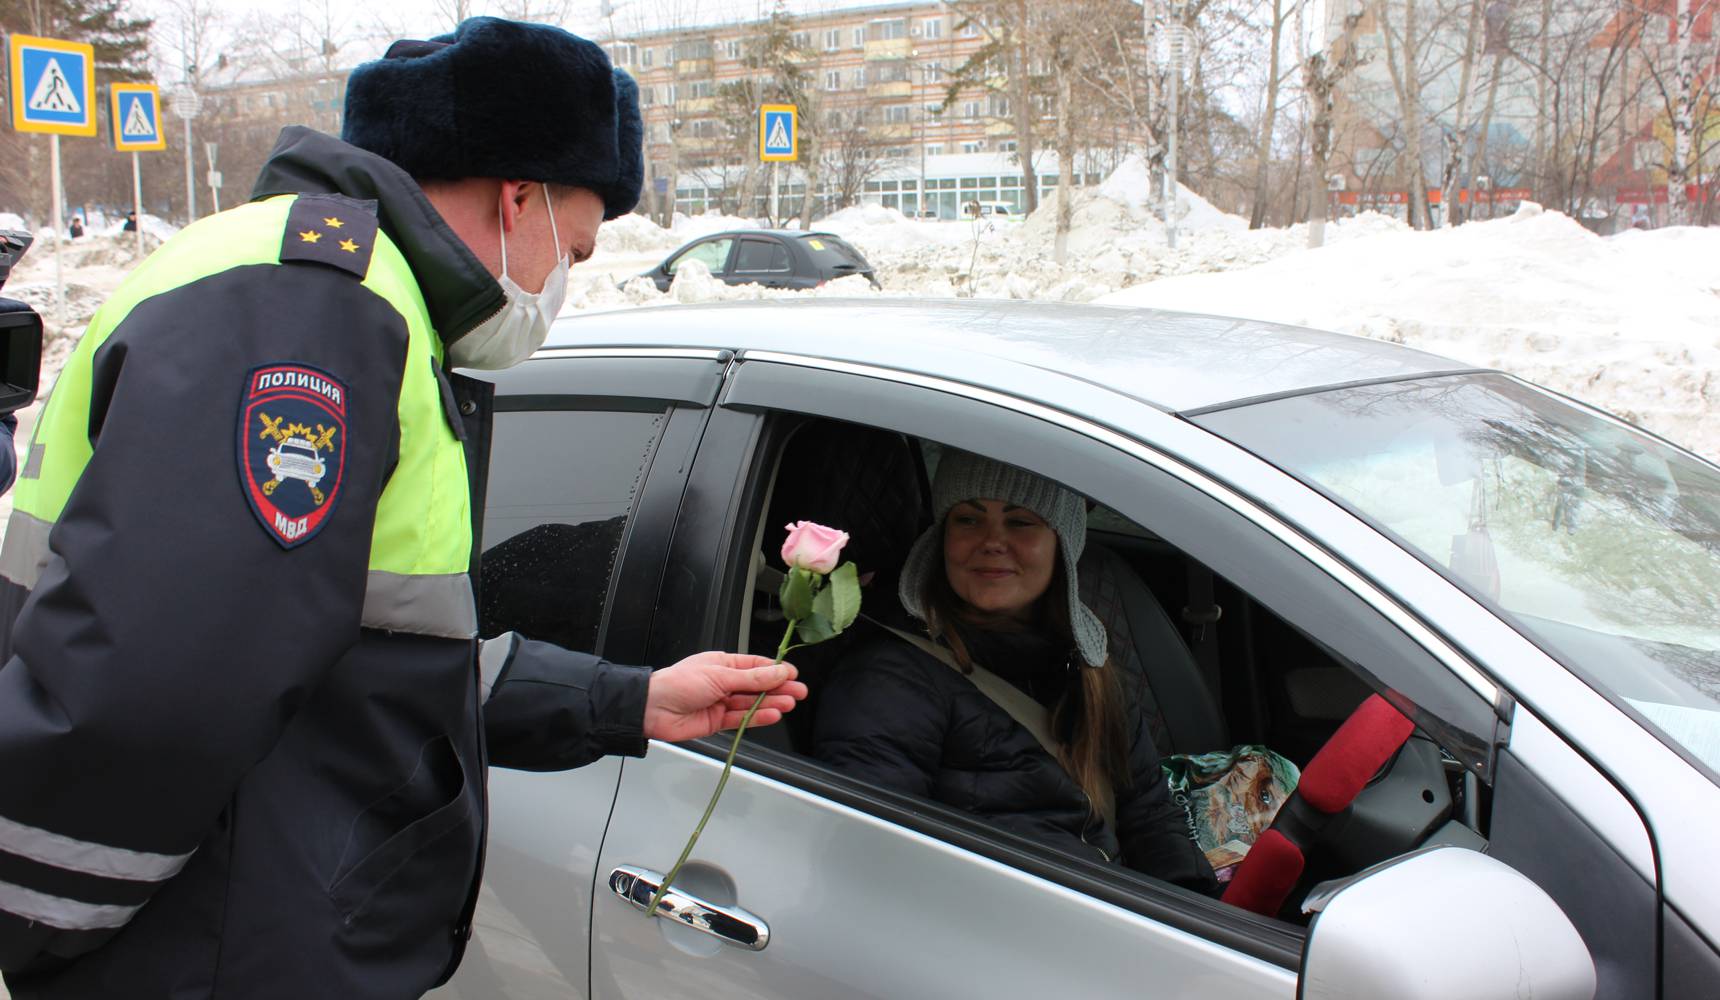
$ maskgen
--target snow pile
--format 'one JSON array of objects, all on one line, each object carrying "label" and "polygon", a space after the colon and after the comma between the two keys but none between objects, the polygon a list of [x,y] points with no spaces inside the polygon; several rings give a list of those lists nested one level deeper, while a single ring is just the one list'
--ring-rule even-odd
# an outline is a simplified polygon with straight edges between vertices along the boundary
[{"label": "snow pile", "polygon": [[924,247],[950,247],[959,245],[973,238],[976,222],[969,221],[913,220],[896,209],[868,203],[842,209],[814,223],[813,230],[834,233],[855,246],[876,265],[875,257],[904,253]]},{"label": "snow pile", "polygon": [[681,213],[674,214],[671,230],[678,241],[685,242],[702,236],[733,229],[748,229],[765,228],[762,220],[726,215],[716,212],[706,212],[692,217]]},{"label": "snow pile", "polygon": [[596,252],[620,255],[659,254],[672,250],[685,240],[669,230],[663,229],[644,215],[628,214],[605,223],[599,228],[596,240]]},{"label": "snow pile", "polygon": [[[1148,164],[1138,155],[1130,155],[1096,188],[1076,188],[1072,198],[1072,218],[1068,244],[1070,254],[1098,253],[1105,246],[1163,240],[1163,224],[1157,213],[1158,201]],[[1177,187],[1177,214],[1179,233],[1242,233],[1248,230],[1247,220],[1221,211],[1180,183]],[[1023,237],[1028,244],[1050,246],[1055,238],[1059,196],[1055,191],[1043,197],[1023,228]]]},{"label": "snow pile", "polygon": [[0,212],[0,230],[23,231],[30,231],[22,216],[9,212]]},{"label": "snow pile", "polygon": [[1100,297],[1103,303],[1236,315],[1358,334],[1428,350],[1470,365],[1499,368],[1600,406],[1706,455],[1720,455],[1720,280],[1711,262],[1720,259],[1720,229],[1674,229],[1602,239],[1561,214],[1526,205],[1512,217],[1426,233],[1384,230],[1338,239],[1322,250],[1302,250],[1245,270],[1170,278]]}]

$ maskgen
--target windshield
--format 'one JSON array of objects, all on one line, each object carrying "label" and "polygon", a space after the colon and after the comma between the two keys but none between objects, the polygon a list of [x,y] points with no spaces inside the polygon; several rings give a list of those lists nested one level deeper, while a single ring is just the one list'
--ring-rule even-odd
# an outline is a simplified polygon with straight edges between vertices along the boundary
[{"label": "windshield", "polygon": [[854,248],[844,241],[828,234],[822,233],[801,237],[801,242],[807,249],[816,265],[823,271],[848,272],[868,272],[872,269],[863,256]]},{"label": "windshield", "polygon": [[1478,374],[1342,388],[1199,415],[1194,421],[1282,467],[1384,530],[1484,601],[1615,702],[1627,704],[1667,743],[1720,780],[1720,469],[1638,431],[1502,375]]}]

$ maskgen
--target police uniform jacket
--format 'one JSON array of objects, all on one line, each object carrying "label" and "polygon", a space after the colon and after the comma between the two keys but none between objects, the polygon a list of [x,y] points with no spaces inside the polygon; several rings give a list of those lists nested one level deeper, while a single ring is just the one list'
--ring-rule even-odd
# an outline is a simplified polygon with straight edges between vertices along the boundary
[{"label": "police uniform jacket", "polygon": [[445,371],[444,348],[503,306],[503,291],[397,166],[309,129],[286,130],[248,204],[191,225],[139,266],[93,320],[48,400],[21,474],[0,566],[0,964],[14,997],[415,997],[451,973],[465,941],[483,862],[486,764],[559,770],[611,753],[642,754],[647,673],[507,634],[479,643],[472,569],[488,422],[483,384]]}]

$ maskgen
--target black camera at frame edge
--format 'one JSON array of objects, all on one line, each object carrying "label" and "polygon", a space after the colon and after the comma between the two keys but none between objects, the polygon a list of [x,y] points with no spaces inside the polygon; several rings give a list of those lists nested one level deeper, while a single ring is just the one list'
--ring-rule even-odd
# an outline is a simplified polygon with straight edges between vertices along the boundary
[{"label": "black camera at frame edge", "polygon": [[[17,300],[0,297],[0,415],[10,414],[30,404],[38,392],[44,331],[41,317],[26,304]],[[0,287],[3,287],[12,267],[30,246],[32,238],[28,233],[0,230]]]}]

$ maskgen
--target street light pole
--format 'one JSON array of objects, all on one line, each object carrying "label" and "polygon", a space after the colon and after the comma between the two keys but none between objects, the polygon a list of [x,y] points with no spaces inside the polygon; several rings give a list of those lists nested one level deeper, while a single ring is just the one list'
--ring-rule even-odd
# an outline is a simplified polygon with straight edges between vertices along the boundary
[{"label": "street light pole", "polygon": [[927,197],[926,188],[926,152],[927,112],[924,92],[927,82],[927,68],[918,61],[919,53],[915,49],[911,54],[921,77],[921,87],[915,97],[919,107],[919,131],[920,165],[918,187],[918,196],[916,202],[916,217],[925,218]]},{"label": "street light pole", "polygon": [[199,113],[201,101],[191,83],[187,81],[182,89],[175,94],[171,102],[174,112],[181,117],[184,123],[185,163],[185,174],[187,205],[187,224],[196,221],[194,167],[194,156],[192,140],[191,121]]},{"label": "street light pole", "polygon": [[1177,0],[1172,0],[1171,7],[1172,22],[1170,26],[1169,79],[1167,166],[1165,174],[1165,212],[1168,249],[1177,249],[1177,197],[1179,102],[1183,55],[1186,44],[1185,30],[1182,23],[1182,4]]}]

